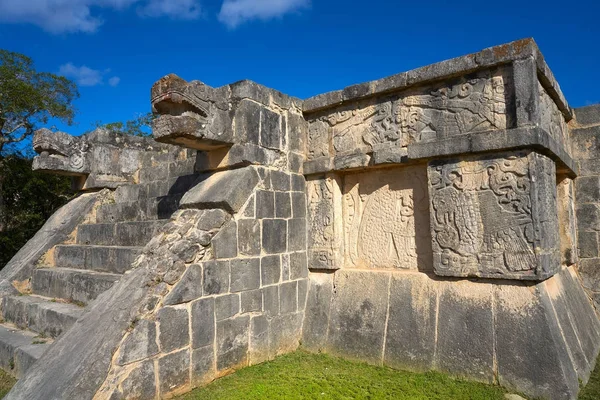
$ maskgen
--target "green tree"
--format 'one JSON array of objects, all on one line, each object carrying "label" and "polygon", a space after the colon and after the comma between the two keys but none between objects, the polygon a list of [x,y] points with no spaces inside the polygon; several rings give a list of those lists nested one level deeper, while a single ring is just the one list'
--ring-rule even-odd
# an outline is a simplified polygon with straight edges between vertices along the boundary
[{"label": "green tree", "polygon": [[70,200],[73,196],[69,177],[41,173],[32,171],[32,154],[22,154],[17,152],[4,157],[3,193],[6,213],[4,230],[0,232],[0,270],[13,256],[42,226],[55,210]]},{"label": "green tree", "polygon": [[151,136],[151,124],[154,117],[152,113],[145,113],[147,114],[142,114],[135,118],[124,122],[118,121],[120,122],[103,123],[99,121],[94,123],[94,128],[102,127],[116,133],[124,135],[141,136]]},{"label": "green tree", "polygon": [[68,124],[72,124],[75,111],[72,103],[79,95],[76,84],[64,77],[50,73],[36,71],[33,61],[25,55],[0,49],[0,232],[4,231],[6,216],[3,183],[7,174],[5,170],[5,162],[8,145],[22,141],[32,135],[35,130],[46,124],[52,119],[56,119]]}]

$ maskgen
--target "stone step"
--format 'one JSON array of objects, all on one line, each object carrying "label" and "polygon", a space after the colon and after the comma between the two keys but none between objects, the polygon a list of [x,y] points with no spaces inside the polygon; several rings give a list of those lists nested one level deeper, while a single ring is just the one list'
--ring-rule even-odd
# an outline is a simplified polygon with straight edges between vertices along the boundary
[{"label": "stone step", "polygon": [[132,246],[143,246],[150,241],[160,228],[168,220],[155,220],[153,221],[140,221],[113,223],[92,224],[80,225],[77,230],[77,243],[84,245]]},{"label": "stone step", "polygon": [[104,204],[97,208],[96,223],[111,223],[131,221],[144,221],[162,219],[168,219],[178,208],[182,194],[172,195],[141,199],[137,201],[132,201],[108,204]]},{"label": "stone step", "polygon": [[17,378],[21,378],[32,365],[42,356],[52,343],[50,339],[41,339],[35,333],[18,329],[7,324],[0,324],[0,367]]},{"label": "stone step", "polygon": [[54,251],[54,262],[56,267],[64,268],[81,269],[112,273],[121,274],[130,269],[132,263],[142,250],[142,247],[120,246],[102,246],[80,245],[56,245]]},{"label": "stone step", "polygon": [[[189,190],[196,181],[199,175],[195,174],[190,174],[174,177],[164,180],[155,180],[159,178],[159,174],[154,176],[154,180],[145,183],[124,185],[117,188],[114,193],[114,199],[116,203],[131,202],[149,198],[172,195],[182,194]],[[172,171],[178,174],[192,171],[187,171]],[[189,161],[193,164],[194,160]]]},{"label": "stone step", "polygon": [[55,338],[72,326],[75,322],[84,312],[84,308],[72,304],[54,301],[50,299],[37,296],[8,296],[2,299],[2,316],[5,321],[12,323],[21,329],[27,329],[49,337]]},{"label": "stone step", "polygon": [[93,300],[99,295],[110,288],[122,275],[109,273],[104,273],[93,271],[65,268],[37,268],[33,274],[31,282],[33,293],[42,296],[53,298],[63,299],[72,302],[86,304]]}]

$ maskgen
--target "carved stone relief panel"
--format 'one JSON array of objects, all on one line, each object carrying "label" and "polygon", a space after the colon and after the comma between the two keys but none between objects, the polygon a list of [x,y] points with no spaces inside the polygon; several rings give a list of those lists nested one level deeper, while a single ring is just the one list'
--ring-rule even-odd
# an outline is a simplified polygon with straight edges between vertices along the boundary
[{"label": "carved stone relief panel", "polygon": [[513,93],[512,76],[508,68],[500,67],[493,70],[480,71],[466,76],[432,85],[410,89],[396,95],[371,99],[349,104],[335,110],[316,115],[309,120],[309,150],[308,159],[312,159],[352,151],[368,152],[379,146],[396,146],[403,147],[415,142],[438,140],[462,134],[512,127]]},{"label": "carved stone relief panel", "polygon": [[309,238],[309,269],[339,269],[339,257],[343,254],[343,247],[341,227],[341,196],[339,178],[332,174],[307,181],[308,210]]},{"label": "carved stone relief panel", "polygon": [[363,173],[348,175],[344,177],[343,204],[345,251],[345,266],[361,268],[390,268],[432,270],[431,238],[429,224],[429,207],[427,189],[426,165],[418,165],[384,170],[374,170]]},{"label": "carved stone relief panel", "polygon": [[435,274],[449,276],[473,276],[509,279],[544,279],[556,273],[560,265],[559,255],[558,220],[556,196],[556,175],[554,162],[545,156],[533,152],[520,151],[489,156],[472,156],[457,160],[438,160],[429,162],[428,170],[432,243]]},{"label": "carved stone relief panel", "polygon": [[571,142],[569,137],[567,124],[563,115],[552,98],[549,95],[542,85],[538,81],[538,88],[540,95],[540,113],[541,125],[560,146],[566,149],[569,154],[571,153]]}]

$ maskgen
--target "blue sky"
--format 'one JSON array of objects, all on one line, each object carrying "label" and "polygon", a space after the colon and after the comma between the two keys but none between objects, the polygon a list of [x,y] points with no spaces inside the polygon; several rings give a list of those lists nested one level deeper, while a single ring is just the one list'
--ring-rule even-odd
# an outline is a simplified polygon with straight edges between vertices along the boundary
[{"label": "blue sky", "polygon": [[250,79],[288,94],[303,98],[356,83],[379,78],[524,37],[534,37],[540,47],[571,105],[575,107],[600,102],[600,80],[598,76],[600,61],[600,4],[595,0],[585,0],[571,3],[547,1],[427,1],[249,0],[0,0],[0,48],[23,53],[33,58],[39,70],[65,74],[80,83],[81,98],[76,102],[78,113],[75,126],[61,128],[74,135],[90,129],[94,121],[110,122],[130,119],[149,110],[149,93],[152,83],[171,71],[188,80],[198,79],[212,86],[219,86],[242,79]]}]

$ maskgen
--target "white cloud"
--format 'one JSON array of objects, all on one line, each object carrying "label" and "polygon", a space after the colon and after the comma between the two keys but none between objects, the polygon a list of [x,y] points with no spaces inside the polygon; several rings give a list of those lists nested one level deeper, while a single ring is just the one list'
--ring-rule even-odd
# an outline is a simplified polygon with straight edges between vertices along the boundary
[{"label": "white cloud", "polygon": [[71,63],[66,63],[68,64],[61,65],[59,69],[59,74],[71,79],[75,80],[76,83],[81,86],[95,86],[103,83],[103,75],[109,72],[111,70],[100,71],[102,70],[95,70],[85,66],[78,67]]},{"label": "white cloud", "polygon": [[138,9],[138,14],[145,17],[157,17],[166,16],[175,19],[191,20],[199,18],[202,12],[200,4],[197,0],[149,0],[149,2]]},{"label": "white cloud", "polygon": [[117,86],[120,82],[120,78],[115,76],[116,77],[111,77],[108,81],[109,85],[113,87]]},{"label": "white cloud", "polygon": [[200,7],[197,0],[0,0],[0,23],[29,23],[38,26],[51,33],[66,33],[81,32],[90,33],[94,32],[104,23],[98,12],[99,8],[122,10],[127,9],[135,3],[140,3],[141,14],[150,17],[166,16],[179,19],[193,19],[198,17],[200,13]]},{"label": "white cloud", "polygon": [[225,0],[218,15],[219,20],[230,28],[234,28],[248,20],[257,19],[266,20],[283,16],[284,14],[301,9],[310,5],[310,0]]}]

